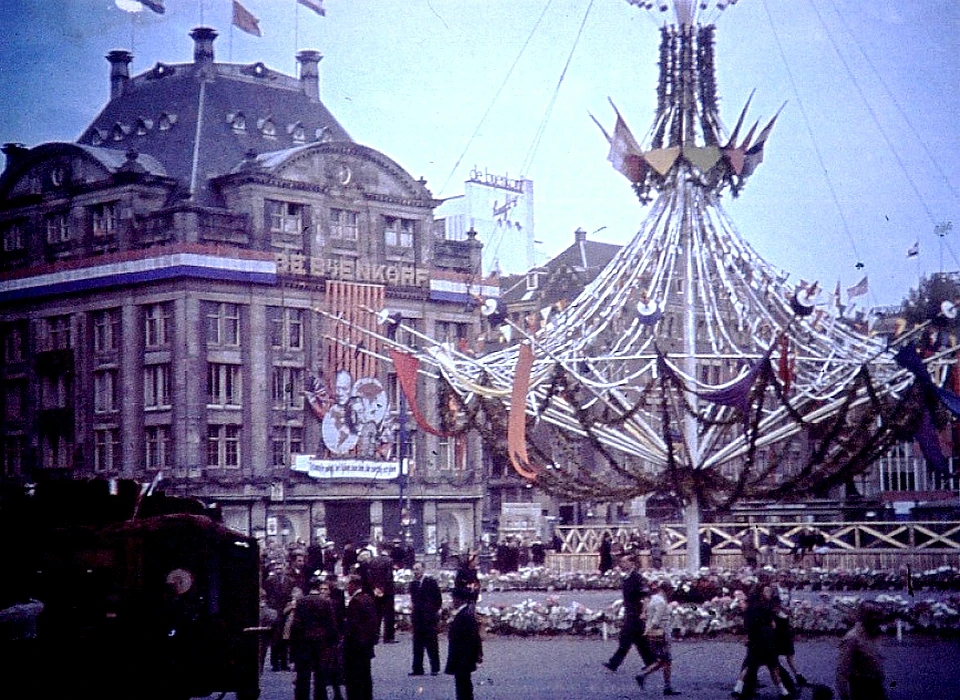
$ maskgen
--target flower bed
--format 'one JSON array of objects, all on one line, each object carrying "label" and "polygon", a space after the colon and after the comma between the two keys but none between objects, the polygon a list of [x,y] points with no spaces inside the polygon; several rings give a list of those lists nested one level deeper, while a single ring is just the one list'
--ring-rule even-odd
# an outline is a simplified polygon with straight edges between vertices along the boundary
[{"label": "flower bed", "polygon": [[[817,568],[756,571],[703,570],[695,574],[679,570],[643,572],[651,587],[663,580],[669,581],[674,591],[671,604],[674,632],[676,638],[743,633],[743,610],[747,591],[761,578],[773,579],[788,592],[792,590],[821,591],[816,600],[796,599],[788,601],[794,628],[798,634],[841,634],[852,626],[860,598],[849,591],[903,590],[906,586],[906,572],[864,570],[828,570]],[[542,601],[528,599],[516,605],[483,605],[482,599],[477,611],[489,633],[508,635],[586,635],[617,634],[622,620],[622,601],[617,601],[603,609],[594,610],[576,602],[564,605],[551,595]],[[950,595],[938,600],[911,599],[899,594],[882,593],[871,598],[881,606],[890,620],[891,630],[899,619],[902,630],[942,634],[960,634],[960,595]],[[533,568],[506,575],[480,575],[480,581],[487,591],[619,590],[622,579],[620,573],[596,574],[572,573],[554,574],[542,568]],[[912,574],[914,589],[960,591],[960,571],[951,566]],[[398,625],[409,627],[409,605],[398,605]],[[453,572],[438,573],[440,585],[450,590],[453,584]],[[404,590],[410,578],[409,572],[400,571],[396,577],[399,590]]]},{"label": "flower bed", "polygon": [[[904,590],[908,584],[906,568],[900,570],[796,568],[766,569],[749,570],[703,569],[693,574],[684,570],[646,570],[642,575],[651,583],[665,579],[670,581],[676,591],[675,599],[684,602],[704,602],[739,590],[746,591],[761,577],[774,578],[783,589],[842,592]],[[482,586],[487,591],[533,591],[620,590],[623,575],[616,571],[603,574],[580,572],[554,573],[542,567],[532,567],[508,574],[491,573],[478,575]],[[960,591],[960,568],[944,566],[936,569],[911,573],[914,590]],[[442,570],[435,575],[442,588],[449,590],[453,587],[454,571]],[[399,591],[404,591],[413,575],[407,570],[400,570],[395,576]]]},{"label": "flower bed", "polygon": [[[514,605],[478,605],[477,613],[489,633],[501,635],[538,636],[565,635],[601,636],[605,629],[610,636],[618,633],[623,618],[622,601],[617,601],[601,610],[593,610],[577,602],[565,606],[549,596],[544,602],[528,599]],[[745,597],[740,591],[732,596],[719,597],[700,603],[670,602],[674,638],[683,638],[729,634],[743,634],[743,612]],[[960,596],[951,596],[945,600],[908,600],[901,596],[881,594],[872,600],[883,609],[889,620],[888,630],[892,630],[900,619],[903,630],[939,634],[960,634]],[[855,596],[834,596],[824,593],[817,602],[794,600],[789,606],[795,631],[800,635],[842,634],[852,626],[860,599]],[[409,629],[409,606],[404,604],[397,607],[397,624],[400,629]]]}]

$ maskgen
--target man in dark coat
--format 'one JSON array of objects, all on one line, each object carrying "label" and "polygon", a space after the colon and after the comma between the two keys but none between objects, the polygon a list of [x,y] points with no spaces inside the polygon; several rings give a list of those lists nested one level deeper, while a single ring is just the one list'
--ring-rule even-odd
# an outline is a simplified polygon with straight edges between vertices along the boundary
[{"label": "man in dark coat", "polygon": [[282,612],[291,599],[293,589],[296,585],[295,579],[287,567],[281,564],[269,573],[263,584],[266,596],[267,605],[278,613],[277,617],[272,627],[269,640],[270,646],[271,668],[275,672],[288,670],[288,660],[287,645],[283,637],[284,617]]},{"label": "man in dark coat", "polygon": [[353,570],[357,563],[357,552],[356,548],[352,542],[348,541],[344,545],[341,561],[342,575],[348,576],[355,572]]},{"label": "man in dark coat", "polygon": [[349,599],[347,604],[344,634],[344,681],[348,700],[372,700],[373,688],[371,664],[378,635],[378,628],[376,608],[371,596],[363,591],[360,576],[354,575],[348,579],[347,592]]},{"label": "man in dark coat", "polygon": [[470,602],[474,603],[478,600],[480,588],[479,577],[477,570],[477,553],[471,549],[465,556],[458,568],[455,575],[454,588],[466,592],[470,597]]},{"label": "man in dark coat", "polygon": [[424,566],[422,562],[416,562],[412,567],[413,577],[409,587],[412,610],[411,615],[413,638],[413,659],[411,675],[424,675],[424,654],[425,650],[430,662],[431,675],[437,675],[440,669],[440,663],[437,630],[440,610],[442,606],[442,596],[437,582],[432,576],[424,575]]},{"label": "man in dark coat", "polygon": [[395,643],[395,589],[393,573],[394,569],[394,563],[391,554],[391,549],[388,544],[384,544],[381,553],[365,562],[361,562],[359,570],[365,590],[371,595],[376,606],[378,621],[382,626],[383,641],[388,644]]},{"label": "man in dark coat", "polygon": [[650,595],[637,569],[635,555],[628,555],[621,558],[620,567],[626,574],[623,580],[622,589],[624,618],[620,634],[618,648],[604,666],[612,671],[616,671],[624,660],[631,646],[635,646],[646,667],[654,661],[645,633],[645,624],[642,616],[644,600]]},{"label": "man in dark coat", "polygon": [[454,676],[455,684],[456,700],[473,700],[472,674],[483,659],[482,643],[479,626],[470,597],[469,591],[455,588],[453,592],[453,601],[455,608],[454,616],[448,632],[449,645],[445,673]]},{"label": "man in dark coat", "polygon": [[323,661],[337,644],[339,635],[335,613],[330,599],[320,595],[321,577],[315,576],[310,581],[308,594],[297,601],[290,633],[291,653],[295,665],[296,675],[294,686],[294,700],[310,700],[310,686],[312,677],[314,685],[314,700],[327,697],[326,692],[327,683]]}]

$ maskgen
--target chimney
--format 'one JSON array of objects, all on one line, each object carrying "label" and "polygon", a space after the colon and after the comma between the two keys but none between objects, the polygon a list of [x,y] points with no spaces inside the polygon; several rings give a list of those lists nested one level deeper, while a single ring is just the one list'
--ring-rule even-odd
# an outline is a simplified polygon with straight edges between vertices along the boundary
[{"label": "chimney", "polygon": [[323,57],[320,52],[313,50],[302,50],[295,55],[300,65],[300,79],[301,89],[311,101],[319,101],[320,97],[319,90],[319,75],[318,64]]},{"label": "chimney", "polygon": [[575,243],[581,243],[586,241],[587,234],[585,230],[579,227],[574,231],[575,239]]},{"label": "chimney", "polygon": [[110,98],[114,99],[122,95],[126,85],[130,79],[129,69],[129,65],[132,60],[133,56],[129,51],[123,50],[112,50],[105,56],[110,64]]},{"label": "chimney", "polygon": [[6,157],[6,170],[11,170],[21,162],[29,149],[22,143],[11,142],[3,144],[2,151]]},{"label": "chimney", "polygon": [[218,34],[214,29],[207,27],[197,27],[190,32],[190,36],[194,39],[195,44],[194,51],[194,62],[199,70],[204,71],[211,69],[214,62],[214,54],[213,43]]}]

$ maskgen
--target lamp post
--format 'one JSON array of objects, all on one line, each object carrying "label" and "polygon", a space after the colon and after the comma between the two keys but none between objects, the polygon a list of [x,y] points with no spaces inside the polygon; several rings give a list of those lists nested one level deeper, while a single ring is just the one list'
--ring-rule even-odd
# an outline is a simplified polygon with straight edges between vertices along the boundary
[{"label": "lamp post", "polygon": [[410,524],[408,506],[409,496],[407,492],[408,470],[407,447],[408,438],[407,427],[407,415],[405,398],[401,392],[399,399],[398,418],[398,450],[399,472],[398,476],[399,494],[400,532],[402,543],[406,546],[409,536],[408,529]]}]

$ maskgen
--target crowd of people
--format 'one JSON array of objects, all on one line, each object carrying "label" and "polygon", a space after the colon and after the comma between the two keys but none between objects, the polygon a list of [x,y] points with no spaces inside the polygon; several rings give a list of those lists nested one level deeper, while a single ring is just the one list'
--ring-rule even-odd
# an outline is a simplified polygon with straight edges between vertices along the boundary
[{"label": "crowd of people", "polygon": [[[294,700],[326,700],[330,689],[334,700],[373,700],[372,662],[377,644],[396,644],[394,569],[411,568],[413,575],[409,588],[412,611],[413,651],[411,676],[425,675],[425,656],[432,676],[438,676],[441,668],[438,630],[443,602],[437,579],[426,574],[424,564],[413,557],[409,548],[383,542],[377,548],[346,543],[340,556],[328,542],[319,547],[292,550],[286,558],[275,558],[266,568],[261,591],[261,626],[270,631],[261,649],[261,670],[269,657],[272,672],[295,670]],[[453,676],[457,700],[473,699],[472,673],[482,661],[482,645],[475,608],[480,588],[474,552],[461,563],[452,595],[453,607],[448,635],[449,645],[444,673]]]},{"label": "crowd of people", "polygon": [[[788,607],[784,605],[775,578],[761,577],[746,599],[743,613],[746,636],[745,654],[731,691],[732,698],[747,700],[755,697],[760,669],[766,668],[775,691],[782,698],[798,698],[803,687],[810,686],[813,700],[829,700],[835,696],[827,685],[809,683],[797,667],[794,635]],[[623,663],[632,647],[636,649],[643,665],[635,678],[641,690],[646,687],[648,677],[660,671],[663,678],[663,695],[671,696],[683,694],[674,688],[668,602],[673,591],[669,581],[663,580],[650,591],[638,570],[635,554],[625,554],[617,564],[624,575],[622,585],[623,619],[617,648],[603,666],[615,673]],[[883,660],[878,641],[883,620],[881,610],[868,602],[860,607],[857,622],[840,643],[835,683],[840,700],[882,700],[886,699]]]},{"label": "crowd of people", "polygon": [[[328,543],[318,548],[292,551],[286,560],[277,562],[266,571],[261,596],[261,624],[271,631],[260,660],[263,667],[268,649],[272,671],[295,670],[294,700],[310,700],[312,683],[314,700],[327,697],[329,687],[335,699],[372,700],[372,661],[377,643],[396,643],[394,570],[409,567],[413,573],[410,588],[412,639],[411,676],[448,674],[453,676],[457,700],[473,699],[472,674],[484,657],[475,606],[480,590],[477,550],[472,550],[459,558],[453,586],[446,665],[441,664],[438,631],[444,606],[438,582],[407,549],[388,542],[377,548],[346,544],[339,556]],[[601,571],[617,568],[622,572],[623,621],[617,648],[603,665],[615,673],[635,647],[643,664],[635,680],[642,690],[653,675],[661,674],[664,696],[681,695],[673,684],[669,601],[674,592],[666,580],[650,589],[640,573],[637,552],[616,548],[618,560],[613,564],[614,546],[608,535],[600,542]],[[733,675],[732,697],[745,700],[755,697],[760,669],[766,668],[776,694],[783,698],[796,698],[808,683],[797,667],[789,607],[783,604],[775,572],[766,571],[747,597],[743,613],[747,644],[742,664]],[[884,700],[883,660],[877,642],[881,621],[876,610],[865,604],[854,628],[841,640],[835,684],[841,700]],[[754,552],[744,548],[754,567],[775,545],[764,542]],[[829,686],[811,685],[814,700],[826,700],[834,696]],[[635,542],[636,549],[655,550],[656,541]]]}]

